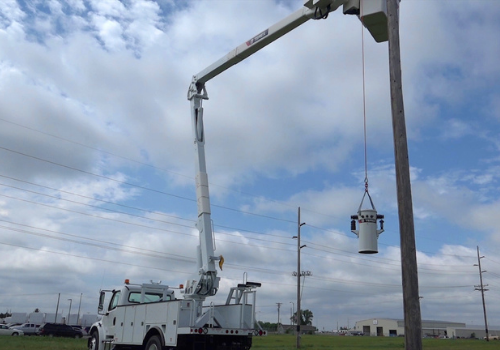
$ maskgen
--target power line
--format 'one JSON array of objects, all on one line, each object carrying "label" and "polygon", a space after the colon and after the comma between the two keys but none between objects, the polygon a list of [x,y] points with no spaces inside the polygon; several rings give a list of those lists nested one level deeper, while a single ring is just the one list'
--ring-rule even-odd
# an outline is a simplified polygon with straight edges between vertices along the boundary
[{"label": "power line", "polygon": [[[196,202],[196,199],[186,197],[163,191],[148,187],[135,184],[125,181],[118,180],[110,177],[99,174],[94,173],[74,167],[62,164],[45,159],[18,151],[13,150],[5,147],[0,146],[0,149],[9,152],[40,161],[85,174],[108,180],[124,185],[152,192],[169,196],[176,198],[192,202]],[[270,219],[283,222],[294,223],[294,221],[255,213],[232,208],[220,205],[214,204],[210,204],[214,207],[249,215]]]},{"label": "power line", "polygon": [[[53,134],[49,133],[8,120],[0,117],[0,121],[35,132],[60,140],[90,149],[148,167],[170,173],[177,176],[181,176],[187,178],[194,179],[194,177],[172,171],[168,169],[158,167],[111,152],[79,142],[72,140]],[[54,162],[3,147],[0,146],[0,149],[11,152],[59,166],[93,175],[114,181],[120,182],[121,181],[96,174]],[[284,222],[294,223],[294,221],[249,212],[245,212],[240,210],[228,207],[212,204],[212,206],[227,210],[243,213],[249,215],[261,216],[268,219],[286,221]],[[171,196],[190,201],[196,200],[189,198],[137,185],[126,182],[122,182],[123,184]],[[260,197],[260,196],[250,193],[232,189],[213,183],[209,184],[232,191],[254,197]],[[280,204],[291,208],[296,206],[292,205],[268,198],[266,200]],[[308,225],[317,229],[335,233],[346,237],[353,238],[347,235],[313,226]],[[329,217],[332,215],[326,214],[304,208],[305,211]],[[437,239],[424,237],[428,240],[439,241]],[[441,255],[460,256],[458,255],[441,253]],[[114,203],[116,206],[128,207],[117,203]],[[378,244],[391,247],[392,246],[381,243]],[[177,217],[179,219],[193,221],[191,220]],[[447,243],[444,240],[439,242]],[[137,210],[144,210],[142,209],[134,208]],[[22,181],[13,178],[16,181]],[[431,252],[420,251],[426,253]]]},{"label": "power line", "polygon": [[[191,236],[196,236],[193,234],[189,234],[182,232],[165,229],[116,219],[104,217],[97,215],[85,213],[79,211],[57,207],[46,204],[10,196],[0,194],[2,196],[9,198],[56,209],[80,214],[121,223],[142,227],[150,229],[173,233]],[[182,227],[191,228],[190,226],[161,221],[143,217],[127,213],[119,212],[123,214],[141,218],[156,221],[177,225]],[[292,247],[292,243],[279,242],[256,238],[251,238],[254,240],[269,242],[285,245]],[[464,273],[464,271],[447,272],[433,269],[426,269],[421,267],[420,270],[428,270],[437,273],[439,272],[448,274],[459,273]],[[310,242],[312,250],[313,249],[330,253],[330,251],[314,247],[315,243]],[[235,244],[242,244],[249,245],[244,243],[224,240],[220,240]],[[71,202],[92,207],[97,207],[88,204],[72,201]],[[258,247],[269,249],[277,249],[274,247],[262,246],[256,245]],[[46,196],[60,200],[66,200],[54,196],[46,195]],[[44,194],[32,191],[26,190],[28,192],[44,195]],[[220,233],[231,236],[237,236],[226,233]],[[343,251],[338,249],[331,248],[332,250]],[[391,259],[382,259],[385,260],[398,261]],[[386,263],[384,264],[397,266],[394,264],[390,264]],[[363,260],[372,261],[367,259]],[[362,265],[364,264],[356,263]],[[350,253],[345,251],[343,252]],[[110,210],[116,212],[116,211]]]},{"label": "power line", "polygon": [[[58,200],[69,201],[69,202],[104,210],[122,214],[143,219],[165,223],[187,228],[193,228],[190,226],[144,217],[132,214],[95,206],[88,204],[70,200],[49,195],[34,191],[23,189],[13,186],[2,184],[0,186],[6,186],[27,192],[44,196]],[[90,214],[68,209],[53,206],[46,204],[0,194],[0,196],[3,196],[14,199],[57,209],[91,216],[102,219],[109,220],[132,225],[136,225],[147,228],[186,235],[186,233],[176,231],[168,230],[150,226],[129,222],[112,218],[108,218],[97,215]],[[291,247],[292,243],[279,242],[256,238],[254,236],[253,240],[269,242],[277,244],[287,245]],[[319,245],[309,241],[312,249],[329,253],[331,251],[313,247]],[[325,247],[336,251],[344,252],[350,255],[354,255],[353,253],[335,248],[331,248]],[[398,260],[390,259],[378,258],[378,263],[382,260],[394,261],[398,262]],[[457,273],[464,273],[464,271],[454,271]],[[239,242],[227,241],[228,242],[239,244]],[[235,236],[227,233],[221,233],[226,235]],[[364,259],[363,260],[372,261],[374,260]],[[432,269],[428,269],[426,270],[437,271]],[[432,264],[426,264],[428,265],[435,266]],[[421,270],[426,269],[421,267]],[[345,255],[344,253],[339,255]],[[393,263],[388,265],[394,265]],[[280,237],[281,238],[287,238],[285,237]]]},{"label": "power line", "polygon": [[[3,245],[17,247],[30,250],[38,251],[44,253],[48,253],[73,257],[89,260],[97,261],[115,264],[119,264],[141,268],[172,272],[184,274],[192,274],[189,272],[162,268],[155,266],[146,266],[119,261],[115,261],[101,258],[91,257],[68,253],[54,251],[43,248],[35,248],[4,242],[0,242]],[[400,288],[400,284],[388,284],[359,281],[346,280],[323,277],[310,277],[313,279],[324,281],[329,281],[344,284],[357,284],[366,285],[372,287],[383,287]],[[258,270],[263,273],[279,274],[280,275],[287,276],[288,274],[282,271],[266,269],[261,269],[247,266],[241,267],[238,265],[227,264],[236,270]],[[446,289],[453,288],[471,287],[468,285],[464,286],[458,285],[456,286],[422,286],[422,288]],[[281,284],[273,281],[268,284]],[[309,286],[306,288],[315,288],[317,287]]]},{"label": "power line", "polygon": [[[0,118],[0,121],[7,123],[35,132],[60,140],[93,150],[116,157],[122,159],[157,170],[164,171],[174,175],[194,180],[194,177],[179,173],[173,171],[169,169],[159,167],[114,153],[95,147],[87,145],[83,143],[72,140],[53,134],[49,133],[30,127],[8,120],[4,118]],[[210,186],[214,186],[228,190],[232,192],[243,194],[248,196],[256,198],[260,198],[260,196],[251,193],[233,189],[225,186],[210,182]],[[280,204],[280,205],[292,208],[296,208],[296,206],[272,199],[265,199],[269,201]],[[305,211],[328,217],[331,217],[331,215],[322,213],[308,209],[305,209]]]},{"label": "power line", "polygon": [[[189,198],[185,197],[143,186],[133,184],[128,182],[115,179],[102,175],[90,172],[73,167],[65,165],[48,160],[38,157],[26,154],[22,152],[15,151],[5,147],[0,146],[0,149],[34,159],[51,164],[83,173],[105,179],[122,184],[133,187],[177,198],[194,202],[196,200]],[[212,206],[231,211],[238,212],[244,214],[256,216],[279,221],[290,223],[294,223],[294,221],[250,212],[219,205],[212,204]],[[312,225],[307,225],[317,229],[335,233],[340,235],[354,239],[353,237],[333,231],[320,228]]]}]

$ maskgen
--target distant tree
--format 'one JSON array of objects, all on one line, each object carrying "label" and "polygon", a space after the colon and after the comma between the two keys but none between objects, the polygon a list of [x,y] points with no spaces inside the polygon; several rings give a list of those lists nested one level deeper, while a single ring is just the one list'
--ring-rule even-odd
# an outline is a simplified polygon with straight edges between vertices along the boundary
[{"label": "distant tree", "polygon": [[302,310],[302,317],[300,318],[304,319],[302,321],[304,325],[312,325],[313,317],[313,312],[307,309],[306,310]]},{"label": "distant tree", "polygon": [[12,314],[8,312],[4,313],[0,313],[0,318],[4,319],[5,318],[12,316]]},{"label": "distant tree", "polygon": [[259,322],[263,330],[270,331],[277,331],[277,323],[263,322]]},{"label": "distant tree", "polygon": [[[305,310],[301,310],[300,317],[300,324],[303,325],[312,325],[313,316],[313,312],[307,309]],[[289,319],[295,324],[297,324],[297,312]]]}]

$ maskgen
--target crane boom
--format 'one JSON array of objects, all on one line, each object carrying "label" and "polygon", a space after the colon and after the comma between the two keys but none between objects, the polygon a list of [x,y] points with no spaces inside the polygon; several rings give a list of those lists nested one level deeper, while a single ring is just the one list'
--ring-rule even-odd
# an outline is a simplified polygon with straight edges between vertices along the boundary
[{"label": "crane boom", "polygon": [[312,19],[326,18],[327,14],[337,9],[340,5],[344,4],[347,0],[306,0],[304,7],[296,11],[285,18],[246,41],[212,64],[201,71],[193,77],[193,84],[198,87],[196,91],[201,92],[202,86],[207,82],[219,74],[248,57],[309,20]]},{"label": "crane boom", "polygon": [[206,68],[194,76],[194,80],[199,84],[204,84],[208,81],[229,68],[243,60],[297,27],[309,20],[309,16],[313,11],[305,7],[300,9],[274,25],[266,29],[252,38],[246,41]]},{"label": "crane boom", "polygon": [[383,37],[387,36],[386,0],[304,0],[304,6],[290,15],[246,41],[212,64],[193,76],[188,92],[187,98],[191,103],[191,114],[194,146],[196,161],[196,188],[198,207],[198,216],[197,227],[199,231],[199,245],[197,249],[198,275],[187,281],[184,291],[186,298],[195,298],[201,300],[217,292],[219,280],[214,262],[220,259],[214,255],[213,234],[211,220],[208,179],[205,160],[203,114],[202,101],[208,99],[205,83],[234,65],[255,53],[284,35],[311,19],[326,19],[329,13],[336,10],[339,6],[344,5],[344,14],[353,14],[358,15],[377,42],[385,41]]}]

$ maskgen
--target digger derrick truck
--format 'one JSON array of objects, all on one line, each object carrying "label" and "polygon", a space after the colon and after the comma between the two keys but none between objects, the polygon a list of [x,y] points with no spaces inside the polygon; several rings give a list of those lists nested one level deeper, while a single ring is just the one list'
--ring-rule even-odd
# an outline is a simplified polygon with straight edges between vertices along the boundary
[{"label": "digger derrick truck", "polygon": [[158,283],[132,284],[127,279],[122,287],[110,290],[101,290],[98,307],[101,320],[93,324],[89,331],[88,350],[127,349],[162,350],[247,350],[251,348],[252,337],[265,334],[256,324],[255,315],[256,289],[261,283],[245,281],[230,288],[225,304],[216,305],[212,302],[208,305],[204,305],[206,298],[214,296],[218,292],[220,278],[217,274],[215,262],[223,263],[223,258],[214,254],[214,239],[212,229],[208,179],[206,167],[204,146],[205,142],[202,101],[208,99],[205,83],[219,74],[311,19],[326,19],[329,13],[343,5],[344,14],[353,14],[358,16],[377,42],[387,41],[387,19],[386,0],[305,0],[302,8],[242,44],[192,78],[187,97],[191,104],[191,116],[196,168],[196,188],[198,215],[196,226],[199,232],[199,244],[196,249],[197,269],[191,278],[177,289]]}]

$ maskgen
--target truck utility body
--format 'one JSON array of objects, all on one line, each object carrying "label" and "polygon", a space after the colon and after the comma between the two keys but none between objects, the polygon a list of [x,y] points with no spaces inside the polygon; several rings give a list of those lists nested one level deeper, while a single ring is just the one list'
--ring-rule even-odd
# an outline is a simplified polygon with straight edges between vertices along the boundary
[{"label": "truck utility body", "polygon": [[225,304],[204,306],[199,300],[191,299],[176,299],[174,291],[166,285],[156,284],[144,284],[140,285],[126,284],[122,288],[115,290],[101,291],[99,311],[104,317],[92,327],[89,340],[89,349],[122,348],[142,348],[148,345],[147,349],[155,349],[152,344],[159,343],[166,348],[195,349],[197,345],[206,344],[215,344],[221,349],[225,349],[225,344],[233,346],[226,349],[235,349],[235,345],[240,349],[250,349],[252,335],[262,335],[264,332],[254,330],[255,301],[256,293],[253,289],[261,285],[251,282],[232,287]]},{"label": "truck utility body", "polygon": [[384,41],[387,33],[386,0],[304,0],[304,6],[281,21],[254,36],[193,77],[187,95],[191,108],[192,139],[195,156],[196,176],[196,190],[198,214],[196,226],[199,232],[199,244],[196,249],[197,267],[191,278],[179,289],[182,299],[177,299],[174,290],[165,285],[155,283],[138,285],[127,283],[119,289],[102,291],[98,307],[103,319],[91,326],[88,350],[123,349],[133,348],[151,350],[169,349],[188,350],[250,350],[253,336],[265,333],[258,329],[255,318],[256,289],[261,284],[245,281],[230,289],[225,304],[217,305],[211,302],[208,306],[203,304],[206,298],[216,295],[220,279],[217,275],[216,261],[222,270],[223,256],[215,256],[209,193],[209,186],[205,156],[205,140],[202,103],[208,96],[205,84],[214,77],[311,19],[326,19],[329,13],[343,5],[344,13],[358,15],[377,42]]}]

